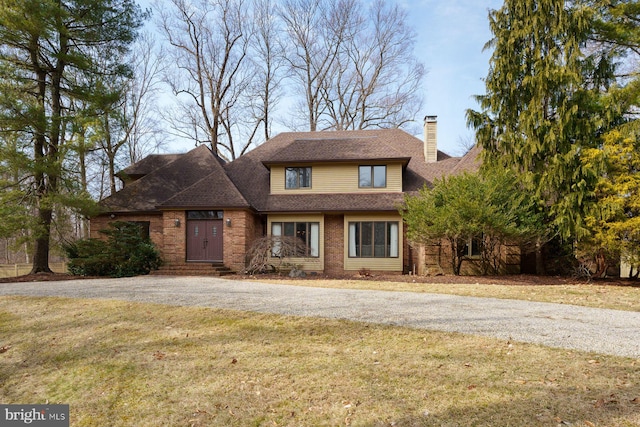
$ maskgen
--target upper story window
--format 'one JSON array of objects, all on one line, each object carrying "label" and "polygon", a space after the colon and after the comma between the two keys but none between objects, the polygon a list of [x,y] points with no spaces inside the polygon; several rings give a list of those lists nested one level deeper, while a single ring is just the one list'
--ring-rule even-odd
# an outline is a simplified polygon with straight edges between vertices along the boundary
[{"label": "upper story window", "polygon": [[285,189],[311,188],[311,167],[287,167],[285,170]]},{"label": "upper story window", "polygon": [[382,188],[386,187],[386,166],[359,166],[359,188]]}]

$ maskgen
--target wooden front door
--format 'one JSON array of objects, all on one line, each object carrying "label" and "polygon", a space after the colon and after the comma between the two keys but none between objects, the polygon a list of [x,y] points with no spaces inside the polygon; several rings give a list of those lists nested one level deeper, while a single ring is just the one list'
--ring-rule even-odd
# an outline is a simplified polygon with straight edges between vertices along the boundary
[{"label": "wooden front door", "polygon": [[201,220],[187,220],[187,261],[216,262],[223,262],[223,219],[203,219]]}]

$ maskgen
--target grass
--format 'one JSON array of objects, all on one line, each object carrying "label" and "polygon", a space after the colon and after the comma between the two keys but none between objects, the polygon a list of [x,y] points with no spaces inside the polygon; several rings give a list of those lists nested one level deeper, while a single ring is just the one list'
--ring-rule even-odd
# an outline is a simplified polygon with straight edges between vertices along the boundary
[{"label": "grass", "polygon": [[69,403],[72,426],[491,426],[640,426],[640,360],[584,353],[478,337],[344,321],[268,315],[190,307],[178,307],[115,301],[52,298],[0,297],[0,403]]},{"label": "grass", "polygon": [[257,281],[303,286],[376,290],[449,294],[464,296],[502,298],[577,305],[582,306],[632,311],[640,311],[640,286],[599,284],[582,284],[578,283],[549,285],[522,285],[500,284],[464,283],[441,283],[400,282],[375,280],[362,280],[300,279],[264,280],[258,276]]}]

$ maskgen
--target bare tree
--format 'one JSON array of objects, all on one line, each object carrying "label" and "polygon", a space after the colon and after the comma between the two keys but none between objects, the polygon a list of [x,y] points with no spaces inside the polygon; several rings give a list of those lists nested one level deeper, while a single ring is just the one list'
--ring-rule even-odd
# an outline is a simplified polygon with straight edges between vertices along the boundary
[{"label": "bare tree", "polygon": [[251,34],[248,6],[244,0],[170,0],[167,8],[164,4],[156,4],[159,15],[159,25],[169,45],[166,57],[170,66],[165,79],[179,100],[180,116],[169,117],[173,127],[184,136],[195,138],[196,143],[208,143],[214,152],[224,158],[236,158],[233,135],[238,115],[234,112],[248,87],[251,76],[246,62]]},{"label": "bare tree", "polygon": [[135,163],[151,153],[159,151],[166,142],[160,138],[162,130],[160,113],[158,107],[158,97],[161,91],[161,77],[164,70],[163,62],[158,54],[156,41],[151,33],[146,32],[140,35],[131,55],[131,62],[133,70],[133,78],[129,80],[124,95],[125,99],[124,108],[124,122],[128,128],[127,159],[128,163]]},{"label": "bare tree", "polygon": [[[75,134],[81,180],[85,191],[89,167],[95,176],[102,175],[107,177],[110,193],[117,191],[116,172],[121,167],[135,162],[159,148],[164,143],[157,138],[160,131],[156,102],[160,84],[161,62],[156,54],[154,38],[148,33],[142,33],[125,61],[130,64],[131,74],[119,78],[105,79],[100,75],[91,85],[94,95],[92,103],[76,102],[76,108],[80,115],[86,116],[87,120],[78,121]],[[92,158],[94,164],[88,164],[87,154]],[[101,190],[99,197],[104,196]]]},{"label": "bare tree", "polygon": [[401,127],[413,121],[422,105],[420,89],[425,72],[424,66],[415,59],[413,52],[415,41],[415,33],[406,23],[408,19],[406,12],[397,5],[390,5],[381,0],[377,0],[371,4],[366,12],[361,11],[356,3],[341,3],[342,16],[352,20],[343,26],[349,30],[341,34],[345,36],[341,42],[338,59],[333,63],[330,76],[324,82],[323,94],[326,105],[328,127],[335,129],[364,129],[372,127]]},{"label": "bare tree", "polygon": [[251,96],[246,100],[252,127],[244,151],[258,138],[266,141],[271,138],[271,129],[274,118],[275,109],[283,94],[282,84],[285,77],[283,71],[285,66],[284,49],[282,42],[282,30],[279,21],[276,16],[276,6],[272,0],[256,0],[254,4],[254,18],[255,32],[250,44],[251,52],[251,63],[254,71],[250,91]]},{"label": "bare tree", "polygon": [[308,124],[308,130],[316,131],[325,109],[322,92],[326,86],[326,81],[338,55],[340,44],[343,40],[342,33],[345,15],[341,15],[339,8],[340,0],[285,0],[280,10],[280,16],[285,25],[287,37],[287,61],[294,78],[303,89],[305,105],[303,110]]},{"label": "bare tree", "polygon": [[305,95],[304,111],[309,130],[326,129],[364,129],[372,127],[402,127],[413,121],[422,105],[421,87],[425,73],[424,66],[414,58],[415,33],[406,23],[408,19],[405,11],[397,5],[390,5],[381,0],[377,0],[365,8],[363,2],[356,0],[286,0],[281,8],[281,15],[286,27],[289,47],[287,59],[296,81],[303,88]]}]

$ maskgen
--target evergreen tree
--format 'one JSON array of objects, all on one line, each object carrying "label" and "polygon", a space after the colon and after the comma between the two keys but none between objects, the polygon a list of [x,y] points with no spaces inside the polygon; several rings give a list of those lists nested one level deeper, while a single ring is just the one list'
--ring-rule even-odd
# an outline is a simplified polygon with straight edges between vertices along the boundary
[{"label": "evergreen tree", "polygon": [[28,200],[21,200],[32,207],[37,224],[33,231],[35,241],[32,273],[48,272],[51,229],[55,211],[60,206],[78,206],[78,198],[71,181],[65,181],[65,157],[69,148],[68,130],[74,119],[70,112],[71,99],[91,99],[92,89],[87,82],[94,81],[90,76],[100,75],[106,78],[126,73],[128,68],[118,61],[135,37],[144,15],[132,0],[0,0],[0,82],[12,96],[4,98],[0,103],[0,144],[6,145],[7,141],[18,140],[28,144],[30,161],[23,164],[20,182],[29,184],[24,193]]},{"label": "evergreen tree", "polygon": [[476,129],[478,141],[484,149],[485,162],[515,169],[525,185],[544,205],[549,207],[551,217],[563,238],[578,238],[588,233],[583,220],[585,208],[593,198],[593,190],[597,176],[597,172],[579,159],[583,150],[600,144],[599,136],[614,120],[600,102],[600,90],[612,80],[610,57],[600,56],[597,62],[593,56],[586,56],[583,51],[594,29],[594,10],[578,2],[567,2],[563,0],[506,0],[502,8],[490,12],[490,26],[494,37],[486,46],[493,49],[490,68],[486,81],[486,94],[478,97],[482,111],[467,111],[468,123]]}]

